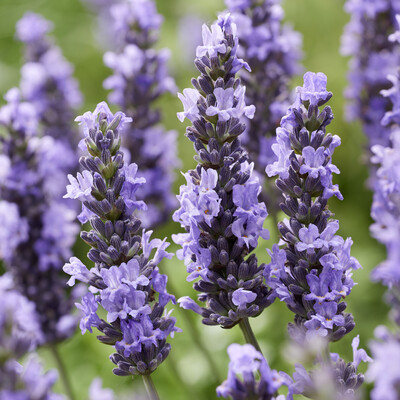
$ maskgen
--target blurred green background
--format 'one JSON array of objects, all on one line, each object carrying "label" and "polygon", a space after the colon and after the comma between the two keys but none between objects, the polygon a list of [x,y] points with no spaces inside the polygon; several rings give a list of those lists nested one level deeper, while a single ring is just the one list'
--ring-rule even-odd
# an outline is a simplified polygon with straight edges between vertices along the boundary
[{"label": "blurred green background", "polygon": [[[343,94],[346,83],[347,60],[339,55],[340,37],[349,17],[343,10],[344,0],[285,0],[286,19],[303,35],[304,70],[323,71],[328,77],[328,88],[335,94],[330,103],[336,116],[329,130],[342,138],[342,145],[335,153],[334,161],[342,172],[336,179],[344,196],[344,201],[331,200],[330,207],[340,221],[340,234],[345,237],[351,236],[354,240],[353,255],[359,259],[364,269],[355,273],[354,279],[357,283],[347,301],[356,322],[355,330],[332,348],[348,360],[352,360],[351,339],[360,333],[362,346],[366,346],[378,324],[387,323],[387,306],[382,302],[383,288],[369,280],[370,271],[385,257],[384,249],[369,235],[371,194],[365,185],[367,170],[362,159],[365,140],[359,124],[348,124],[342,115],[345,105]],[[39,12],[56,24],[53,35],[65,56],[75,67],[75,76],[79,81],[85,100],[81,111],[92,110],[97,103],[107,98],[101,82],[111,73],[102,63],[104,48],[96,36],[98,28],[96,15],[78,0],[0,0],[0,14],[3,18],[0,27],[0,91],[2,95],[12,86],[18,85],[22,48],[14,39],[15,22],[28,10]],[[218,327],[204,327],[197,316],[175,307],[174,313],[183,332],[176,335],[172,342],[173,350],[163,365],[152,376],[162,399],[215,399],[215,386],[226,378],[228,361],[226,349],[231,342],[244,342],[239,327],[225,331]],[[223,0],[157,0],[158,10],[165,18],[158,46],[171,48],[172,54],[170,66],[180,90],[190,86],[190,78],[196,74],[193,63],[188,60],[194,56],[194,48],[187,49],[188,39],[200,36],[200,22],[211,23],[224,8]],[[111,373],[113,365],[108,359],[112,349],[100,344],[92,334],[81,336],[79,331],[73,338],[59,347],[69,370],[78,399],[85,399],[91,380],[97,375],[103,379],[104,386],[113,388],[119,398],[139,399],[145,394],[141,379],[119,378]],[[294,367],[284,359],[287,340],[286,325],[293,317],[283,304],[276,302],[251,323],[271,367],[292,373]],[[166,127],[179,131],[179,156],[182,161],[182,170],[186,171],[194,165],[192,145],[184,135],[185,127],[175,117],[182,107],[176,96],[166,95],[160,103]],[[177,297],[195,294],[190,285],[185,281],[186,275],[184,264],[175,258],[161,264],[161,269],[169,275],[170,289]],[[219,377],[211,371],[204,356],[193,341],[193,328],[199,332],[203,342],[209,350],[218,368]],[[275,229],[268,223],[271,233],[270,241],[260,241],[257,253],[261,262],[270,262],[265,249],[277,241]],[[186,16],[197,17],[188,24],[192,27],[186,34],[187,41],[183,42],[179,35],[180,20]],[[179,230],[178,225],[172,222],[156,231],[156,236],[169,236]],[[40,351],[49,369],[55,365],[45,348]],[[176,194],[184,179],[177,173]],[[84,259],[85,249],[79,244],[76,252]],[[293,84],[301,84],[301,76]],[[175,251],[177,246],[171,245],[170,250]],[[57,384],[57,390],[62,391],[61,385]]]}]

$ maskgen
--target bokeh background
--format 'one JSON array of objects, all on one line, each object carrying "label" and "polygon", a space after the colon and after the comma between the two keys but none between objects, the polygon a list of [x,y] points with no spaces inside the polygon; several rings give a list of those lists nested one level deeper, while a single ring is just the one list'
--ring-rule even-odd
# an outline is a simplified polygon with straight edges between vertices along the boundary
[{"label": "bokeh background", "polygon": [[[339,184],[345,199],[341,202],[334,198],[330,201],[330,207],[340,221],[340,235],[354,239],[353,255],[358,258],[364,269],[355,273],[354,279],[357,283],[347,301],[356,322],[356,329],[337,344],[332,345],[332,351],[338,352],[347,360],[352,360],[351,339],[359,333],[362,346],[367,346],[376,326],[387,322],[387,308],[382,299],[384,289],[370,281],[370,272],[385,256],[384,248],[369,236],[371,193],[365,185],[368,173],[365,163],[365,139],[359,124],[348,124],[344,118],[345,100],[342,93],[346,85],[347,60],[339,54],[340,38],[349,17],[343,10],[344,0],[285,0],[286,21],[303,35],[304,70],[324,72],[328,77],[328,88],[334,95],[330,103],[336,116],[329,130],[342,138],[342,145],[335,152],[334,162],[342,172],[334,181]],[[75,73],[85,100],[81,111],[92,110],[97,103],[105,99],[107,94],[101,83],[111,72],[102,63],[104,44],[98,34],[98,21],[94,12],[78,0],[0,0],[0,92],[2,96],[11,86],[18,85],[22,51],[20,44],[14,40],[15,23],[28,9],[40,13],[55,24],[53,36],[68,60],[75,65]],[[174,400],[187,399],[198,400],[215,398],[215,387],[226,378],[228,363],[226,348],[232,342],[244,342],[239,327],[229,330],[203,326],[197,315],[174,306],[174,313],[183,332],[176,335],[172,342],[173,350],[163,365],[154,373],[153,377],[161,398]],[[165,17],[158,46],[171,48],[170,70],[180,90],[190,86],[190,77],[197,75],[193,64],[194,46],[201,36],[201,23],[213,23],[218,12],[224,9],[223,0],[157,0],[158,11]],[[118,398],[145,399],[141,378],[118,378],[111,373],[113,365],[108,359],[111,349],[99,343],[93,334],[82,335],[77,331],[74,337],[59,347],[69,371],[78,400],[86,399],[88,387],[95,376],[100,376],[105,386],[115,389]],[[288,340],[286,326],[293,316],[283,304],[276,302],[251,323],[266,357],[272,367],[292,374],[293,366],[285,357]],[[163,111],[165,127],[179,131],[179,152],[183,172],[194,166],[192,145],[184,135],[185,126],[177,120],[176,113],[183,108],[175,95],[165,95],[159,104]],[[162,263],[161,270],[169,276],[170,291],[177,297],[194,294],[190,284],[186,283],[185,266],[175,258]],[[211,354],[218,368],[219,376],[211,371],[205,358],[192,339],[196,330]],[[276,229],[268,222],[272,238],[268,241],[260,240],[257,252],[260,262],[270,262],[266,249],[277,241]],[[156,231],[157,237],[170,236],[180,230],[172,221]],[[47,349],[41,349],[39,354],[44,358],[47,369],[55,366]],[[84,258],[86,250],[80,242],[76,245],[76,254]],[[176,194],[184,179],[177,170]],[[292,85],[300,84],[302,80],[299,76]],[[57,384],[56,389],[62,393],[62,386]],[[175,252],[176,246],[172,244],[170,250]]]}]

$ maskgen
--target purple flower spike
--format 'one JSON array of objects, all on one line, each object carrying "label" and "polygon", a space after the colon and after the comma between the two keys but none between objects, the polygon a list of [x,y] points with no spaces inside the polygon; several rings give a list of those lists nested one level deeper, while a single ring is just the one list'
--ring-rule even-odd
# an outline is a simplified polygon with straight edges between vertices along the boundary
[{"label": "purple flower spike", "polygon": [[284,245],[281,249],[275,244],[271,256],[271,263],[265,267],[264,276],[275,292],[272,296],[286,302],[289,309],[295,313],[295,323],[289,325],[289,331],[294,338],[317,334],[324,336],[330,341],[338,340],[354,328],[354,322],[351,314],[345,313],[346,303],[341,300],[349,295],[354,284],[351,277],[353,270],[360,268],[359,262],[350,256],[351,239],[344,240],[341,236],[335,235],[339,228],[339,222],[331,219],[332,214],[327,207],[327,201],[331,194],[340,193],[332,181],[332,173],[340,172],[332,163],[333,152],[340,142],[339,138],[326,133],[326,127],[334,117],[329,106],[320,109],[333,95],[325,89],[327,80],[325,74],[308,72],[304,76],[304,86],[297,89],[297,99],[282,119],[274,152],[279,157],[277,161],[265,169],[268,175],[279,175],[276,184],[283,196],[282,210],[288,215],[289,219],[279,223],[278,228]]},{"label": "purple flower spike", "polygon": [[[76,280],[90,285],[89,291],[76,306],[83,312],[80,324],[82,334],[95,327],[103,334],[97,338],[103,343],[115,346],[115,352],[110,358],[116,366],[113,372],[120,376],[152,373],[168,355],[171,347],[165,340],[179,329],[175,327],[175,319],[166,312],[165,307],[170,301],[175,302],[175,297],[166,292],[167,277],[159,273],[158,264],[165,258],[171,258],[172,254],[166,251],[169,244],[166,240],[151,239],[151,231],[141,231],[141,221],[134,215],[138,208],[142,209],[146,206],[144,202],[136,199],[136,191],[145,183],[145,179],[137,176],[138,169],[136,164],[127,165],[124,161],[124,153],[120,151],[121,131],[125,132],[125,124],[132,120],[120,112],[112,114],[107,104],[103,102],[98,105],[93,113],[88,112],[77,119],[83,127],[85,151],[79,162],[83,168],[82,174],[78,173],[78,179],[71,177],[67,196],[79,199],[90,213],[91,230],[82,232],[81,237],[91,248],[88,254],[89,259],[96,264],[90,270],[78,259],[74,257],[64,267],[64,271],[71,276],[68,285],[74,285]],[[100,305],[107,314],[106,321],[100,318],[98,310]]]},{"label": "purple flower spike", "polygon": [[[400,285],[400,275],[398,266],[400,258],[399,234],[400,230],[400,205],[398,201],[400,193],[400,177],[398,172],[400,164],[400,139],[399,134],[400,118],[400,96],[399,73],[387,77],[394,85],[389,89],[381,92],[382,96],[391,103],[381,122],[390,132],[389,142],[385,145],[376,145],[372,147],[372,153],[371,162],[376,164],[373,203],[371,209],[371,215],[374,221],[370,228],[372,236],[385,245],[387,252],[387,258],[379,265],[375,269],[372,274],[372,279],[382,282],[388,289],[386,296],[386,300],[391,307],[391,316],[397,325],[400,325],[400,304],[398,296]],[[399,44],[397,43],[394,51],[399,51]]]},{"label": "purple flower spike", "polygon": [[[0,138],[1,152],[0,196],[2,200],[0,214],[3,223],[0,229],[0,236],[12,237],[2,241],[0,256],[4,262],[4,267],[13,274],[16,288],[35,304],[44,336],[43,344],[57,343],[72,335],[75,327],[74,317],[70,315],[77,296],[76,291],[67,291],[65,274],[61,271],[63,264],[70,258],[79,228],[75,222],[76,211],[72,202],[62,199],[68,174],[74,171],[78,164],[72,149],[75,144],[75,129],[72,125],[74,110],[82,102],[77,82],[72,78],[73,68],[64,58],[61,51],[47,35],[52,30],[53,24],[37,14],[29,12],[16,25],[16,36],[24,45],[24,64],[21,69],[20,89],[14,88],[5,95],[6,103],[0,110],[0,124],[5,134]],[[8,204],[7,216],[3,215],[4,204]]]},{"label": "purple flower spike", "polygon": [[5,134],[0,138],[2,153],[0,157],[2,169],[0,180],[0,217],[1,221],[0,230],[0,255],[5,267],[13,276],[15,287],[35,305],[44,338],[42,344],[62,341],[73,334],[75,323],[65,323],[74,318],[70,315],[75,298],[75,292],[68,293],[65,288],[66,278],[60,269],[72,254],[72,247],[79,229],[74,221],[76,213],[62,196],[66,181],[66,175],[71,169],[71,151],[66,140],[51,137],[47,128],[57,130],[57,125],[47,124],[43,119],[37,104],[25,100],[20,90],[13,88],[5,96],[7,104],[0,108],[0,124]]},{"label": "purple flower spike", "polygon": [[184,174],[187,183],[181,186],[178,198],[180,207],[172,216],[187,232],[173,236],[173,240],[183,248],[177,252],[178,258],[184,260],[187,267],[188,281],[198,280],[193,287],[200,293],[198,300],[203,303],[203,308],[186,296],[179,300],[182,307],[193,311],[202,316],[204,324],[230,328],[239,323],[242,319],[259,315],[270,303],[271,292],[263,282],[262,271],[255,255],[249,255],[257,246],[260,237],[267,240],[269,234],[263,225],[268,214],[265,204],[257,200],[262,188],[253,171],[254,164],[247,161],[247,156],[238,137],[244,132],[246,119],[254,117],[254,105],[246,105],[244,88],[236,76],[237,70],[248,67],[246,62],[238,58],[238,45],[237,28],[229,14],[220,16],[211,29],[203,26],[203,44],[197,48],[196,66],[200,73],[199,78],[192,80],[194,89],[183,89],[183,95],[178,95],[183,104],[184,111],[177,114],[180,121],[187,117],[193,124],[186,129],[186,136],[192,141],[198,154],[195,158],[198,164],[196,168]]}]

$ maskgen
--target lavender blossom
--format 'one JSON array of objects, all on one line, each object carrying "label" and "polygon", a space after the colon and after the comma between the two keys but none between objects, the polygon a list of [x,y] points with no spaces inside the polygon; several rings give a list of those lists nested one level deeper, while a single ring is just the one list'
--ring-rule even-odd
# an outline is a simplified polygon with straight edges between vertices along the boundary
[{"label": "lavender blossom", "polygon": [[[256,350],[251,344],[240,345],[235,343],[228,346],[228,352],[230,360],[227,380],[222,383],[217,389],[217,393],[218,397],[231,398],[234,400],[243,400],[251,398],[262,400],[278,400],[293,399],[292,394],[292,380],[288,375],[282,372],[279,373],[275,370],[271,370],[267,362],[260,352]],[[287,386],[290,390],[286,398],[284,395],[277,395],[277,391],[282,386]],[[238,378],[242,375],[242,379]]]},{"label": "lavender blossom", "polygon": [[70,336],[74,331],[75,319],[70,314],[73,303],[73,297],[65,291],[65,277],[60,271],[64,261],[71,256],[71,249],[78,232],[78,226],[74,223],[75,213],[63,202],[59,200],[64,179],[59,179],[69,162],[64,158],[71,154],[63,142],[46,136],[38,136],[38,120],[35,107],[31,103],[22,101],[20,91],[14,87],[6,95],[7,104],[0,109],[0,121],[5,133],[1,138],[2,163],[8,167],[3,170],[0,182],[0,193],[1,197],[0,216],[3,222],[0,228],[0,235],[3,239],[0,251],[6,268],[12,272],[17,289],[35,304],[44,338],[43,343],[53,343]]},{"label": "lavender blossom", "polygon": [[249,255],[257,245],[259,237],[268,238],[268,232],[262,227],[268,212],[264,203],[259,203],[257,198],[262,189],[258,180],[252,173],[254,165],[247,162],[247,154],[242,148],[238,137],[245,129],[244,117],[253,118],[254,106],[245,104],[245,89],[234,75],[243,67],[248,68],[247,62],[237,57],[238,41],[236,34],[236,26],[229,15],[220,16],[210,29],[203,25],[203,45],[197,47],[197,56],[195,64],[201,75],[191,81],[195,89],[185,89],[179,96],[184,106],[184,111],[177,114],[180,120],[189,119],[193,124],[186,129],[186,135],[194,144],[198,166],[185,174],[187,183],[181,186],[178,198],[181,207],[173,214],[174,221],[179,222],[186,232],[172,236],[173,240],[183,248],[177,252],[178,258],[186,261],[189,282],[199,278],[193,288],[200,293],[198,299],[205,304],[202,308],[188,296],[179,300],[181,307],[195,311],[203,317],[203,323],[209,325],[220,325],[225,328],[230,328],[239,323],[260,314],[270,303],[270,290],[264,285],[262,274],[263,266],[259,266],[255,255]]},{"label": "lavender blossom", "polygon": [[[380,242],[386,246],[387,252],[387,258],[375,268],[371,275],[373,280],[382,282],[387,288],[386,299],[391,308],[391,316],[396,324],[400,326],[400,285],[399,262],[400,258],[399,245],[400,219],[400,182],[398,174],[400,159],[399,100],[400,89],[399,82],[399,70],[396,75],[388,75],[388,79],[394,86],[381,92],[384,97],[391,105],[383,117],[381,123],[390,133],[390,141],[386,146],[380,145],[373,146],[371,161],[377,165],[376,176],[374,183],[374,194],[371,215],[374,221],[370,228],[372,235]],[[399,332],[391,333],[386,327],[380,326],[375,329],[375,339],[370,345],[374,360],[367,372],[367,379],[374,382],[374,388],[371,392],[371,400],[395,399],[399,397],[399,390],[400,376],[398,372],[398,363],[400,352],[400,339]],[[398,41],[399,29],[388,38],[393,41]],[[399,50],[398,43],[395,50]]]},{"label": "lavender blossom", "polygon": [[349,86],[346,90],[345,94],[349,101],[347,112],[349,120],[358,119],[362,121],[364,131],[369,141],[369,147],[378,144],[385,146],[389,143],[390,130],[386,127],[381,125],[381,121],[386,111],[390,110],[390,101],[379,94],[381,90],[391,87],[386,78],[388,74],[394,74],[400,62],[400,48],[392,43],[388,38],[389,34],[393,33],[396,22],[395,16],[400,12],[400,0],[383,0],[378,2],[369,0],[347,0],[345,7],[346,11],[351,15],[351,19],[344,32],[341,51],[343,55],[351,56],[350,65],[350,71],[348,76]]},{"label": "lavender blossom", "polygon": [[270,252],[272,262],[265,267],[264,274],[267,282],[273,290],[272,298],[276,297],[285,302],[290,310],[295,313],[295,324],[289,324],[289,329],[292,336],[317,333],[331,341],[337,341],[354,328],[353,315],[344,312],[347,305],[342,299],[348,296],[354,284],[351,277],[353,270],[360,268],[358,261],[349,255],[352,243],[350,238],[344,239],[336,234],[339,228],[339,221],[331,219],[332,214],[327,207],[328,199],[333,196],[342,199],[338,187],[332,183],[332,174],[340,172],[331,160],[334,150],[340,143],[339,136],[326,134],[326,127],[334,117],[328,105],[320,112],[319,107],[324,105],[332,95],[326,88],[327,77],[323,74],[307,72],[304,76],[304,86],[297,88],[297,96],[295,102],[289,109],[277,131],[277,143],[272,147],[279,160],[265,168],[268,176],[279,176],[275,183],[285,198],[280,207],[289,218],[278,224],[282,248],[275,244]]},{"label": "lavender blossom", "polygon": [[[291,92],[289,88],[290,82],[294,75],[300,72],[299,60],[301,56],[301,36],[289,26],[282,23],[284,13],[279,0],[256,0],[240,1],[224,0],[237,26],[240,45],[238,52],[239,56],[247,60],[252,71],[241,69],[240,74],[243,83],[246,87],[246,102],[255,105],[256,109],[254,118],[249,122],[245,133],[242,137],[242,142],[249,154],[249,159],[255,163],[255,169],[260,175],[260,182],[264,183],[264,171],[267,165],[276,161],[276,156],[272,150],[272,145],[276,142],[275,131],[282,117],[290,104]],[[268,210],[275,214],[279,201],[273,198],[277,196],[272,185],[268,185],[268,189],[263,192],[263,198],[267,203]]]},{"label": "lavender blossom", "polygon": [[382,118],[382,123],[390,132],[390,143],[386,146],[376,145],[372,147],[372,153],[371,162],[377,165],[376,178],[374,182],[374,194],[371,215],[374,221],[370,229],[372,234],[377,240],[385,245],[387,250],[387,259],[380,264],[372,273],[372,279],[381,282],[388,287],[387,300],[391,307],[392,316],[396,323],[400,326],[400,299],[399,295],[400,285],[400,275],[398,265],[400,259],[399,244],[400,222],[400,181],[398,173],[400,162],[400,122],[399,117],[400,105],[399,98],[400,90],[398,73],[387,78],[393,83],[393,87],[382,92],[383,96],[393,105]]},{"label": "lavender blossom", "polygon": [[374,361],[370,365],[366,374],[367,381],[374,382],[374,387],[371,392],[371,400],[397,400],[399,396],[400,375],[399,371],[400,349],[400,338],[399,334],[392,334],[386,327],[380,326],[375,329],[375,336],[377,340],[371,341],[370,346]]},{"label": "lavender blossom", "polygon": [[41,16],[32,12],[27,12],[17,24],[17,31],[16,36],[25,46],[25,63],[21,70],[21,81],[20,86],[23,98],[33,104],[45,134],[69,143],[73,146],[75,145],[76,135],[71,123],[75,110],[81,105],[82,97],[77,82],[72,78],[73,66],[65,60],[60,49],[46,36],[52,29],[53,25]]},{"label": "lavender blossom", "polygon": [[[76,118],[84,128],[85,139],[82,143],[86,148],[85,155],[79,160],[83,170],[82,175],[78,174],[78,179],[71,178],[65,197],[79,199],[82,203],[81,223],[89,221],[93,230],[81,233],[82,239],[91,246],[87,257],[96,264],[90,270],[75,256],[64,267],[64,271],[71,276],[69,283],[72,287],[77,280],[90,285],[90,290],[76,306],[83,312],[80,325],[82,333],[95,327],[103,334],[97,338],[103,343],[114,346],[116,351],[110,358],[117,366],[114,370],[115,375],[148,375],[156,369],[168,355],[171,347],[166,341],[168,336],[179,330],[175,326],[175,319],[163,309],[170,301],[176,301],[166,290],[167,277],[160,274],[157,266],[163,258],[170,258],[173,254],[165,252],[169,244],[164,240],[150,239],[151,231],[139,233],[141,222],[134,214],[137,210],[146,208],[145,202],[136,200],[136,191],[144,184],[145,179],[137,177],[137,164],[126,165],[120,148],[121,138],[120,133],[131,119],[120,112],[113,115],[105,102],[101,102],[94,111]],[[99,305],[106,311],[107,321],[100,318],[98,314]]]},{"label": "lavender blossom", "polygon": [[[358,349],[359,343],[359,337],[357,336],[352,340],[353,356],[353,361],[347,363],[335,353],[330,353],[327,360],[323,354],[320,353],[313,362],[313,368],[310,372],[300,364],[296,364],[295,373],[293,374],[294,382],[292,388],[294,394],[301,394],[306,397],[312,399],[339,400],[351,400],[362,399],[360,387],[364,381],[364,376],[356,370],[361,362],[373,362],[364,349]],[[323,353],[326,346],[322,343],[318,343],[318,337],[314,337],[306,342],[306,348],[315,350],[316,344]],[[300,345],[304,351],[304,341]]]},{"label": "lavender blossom", "polygon": [[0,277],[0,350],[3,360],[19,358],[28,352],[32,351],[43,342],[44,338],[37,313],[35,308],[35,304],[31,302],[25,297],[15,290],[13,279],[10,273],[6,273]]},{"label": "lavender blossom", "polygon": [[176,132],[172,131],[166,131],[161,124],[161,115],[160,110],[154,107],[154,102],[167,92],[176,91],[174,80],[168,75],[167,64],[170,55],[168,49],[154,50],[162,18],[157,12],[155,4],[152,0],[130,0],[110,6],[111,19],[114,25],[114,34],[117,42],[115,46],[118,50],[105,53],[104,58],[105,65],[113,70],[113,75],[104,81],[104,88],[111,90],[109,101],[117,105],[128,116],[133,118],[136,123],[132,126],[127,126],[123,136],[123,145],[128,149],[130,156],[140,167],[140,176],[146,178],[147,184],[139,188],[137,194],[138,198],[145,201],[148,206],[148,212],[138,211],[138,216],[142,221],[144,227],[149,228],[166,221],[170,212],[176,207],[176,200],[171,189],[175,178],[174,169],[179,165],[177,161]]}]

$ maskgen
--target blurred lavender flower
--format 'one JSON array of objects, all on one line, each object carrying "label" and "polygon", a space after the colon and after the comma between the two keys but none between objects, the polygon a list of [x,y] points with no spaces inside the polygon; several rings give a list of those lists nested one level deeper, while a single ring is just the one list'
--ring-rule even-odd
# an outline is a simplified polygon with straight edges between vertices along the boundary
[{"label": "blurred lavender flower", "polygon": [[395,16],[400,12],[400,0],[383,0],[379,1],[363,0],[347,0],[345,10],[352,16],[344,32],[341,51],[343,55],[351,56],[350,65],[350,71],[348,77],[349,85],[345,93],[350,102],[347,108],[347,115],[350,120],[360,119],[363,124],[364,131],[369,140],[368,147],[378,144],[386,146],[389,142],[390,130],[386,127],[381,125],[381,119],[390,108],[390,101],[379,94],[382,89],[388,89],[390,85],[386,77],[395,72],[400,62],[400,48],[392,43],[388,38],[389,34],[393,33],[396,22]]},{"label": "blurred lavender flower", "polygon": [[[387,250],[387,259],[377,266],[371,275],[373,280],[381,281],[388,289],[386,295],[387,301],[391,307],[391,316],[397,325],[400,326],[400,272],[399,268],[400,254],[399,245],[400,223],[400,181],[398,172],[400,165],[400,121],[399,116],[400,106],[399,97],[400,93],[399,76],[399,70],[396,75],[388,75],[388,80],[394,85],[390,88],[380,92],[391,106],[387,110],[381,121],[383,127],[390,132],[389,142],[384,145],[374,145],[371,150],[373,154],[371,158],[372,163],[378,165],[374,182],[374,194],[371,215],[374,221],[370,229],[372,234],[377,240],[385,245]],[[371,392],[371,400],[393,400],[398,398],[400,394],[400,376],[399,372],[400,342],[400,336],[398,330],[393,335],[386,327],[380,326],[375,329],[375,339],[370,345],[374,361],[370,366],[367,373],[368,380],[374,382],[374,388]],[[390,41],[398,41],[400,29],[388,37]],[[400,51],[397,43],[395,51]],[[399,21],[400,16],[396,15],[397,21]]]},{"label": "blurred lavender flower", "polygon": [[[228,352],[230,360],[227,380],[222,383],[217,389],[217,393],[218,397],[231,398],[235,400],[258,399],[259,400],[292,400],[292,380],[288,375],[282,372],[279,373],[275,370],[271,370],[267,362],[260,352],[256,350],[251,344],[240,345],[235,343],[228,346]],[[286,398],[284,395],[277,395],[277,391],[282,386],[287,386],[290,390]],[[242,379],[238,378],[242,375]]]},{"label": "blurred lavender flower", "polygon": [[198,299],[206,305],[201,307],[187,296],[179,300],[180,306],[202,315],[204,324],[221,326],[225,328],[247,322],[247,318],[259,315],[270,303],[268,297],[271,291],[264,285],[262,274],[263,266],[259,266],[255,254],[248,256],[257,245],[258,237],[268,238],[268,232],[262,227],[268,212],[264,203],[259,203],[257,198],[261,190],[258,180],[252,175],[253,165],[247,162],[247,154],[242,148],[238,137],[245,129],[244,116],[252,118],[254,114],[254,105],[247,106],[244,99],[245,89],[234,75],[243,67],[248,68],[247,63],[237,57],[238,42],[236,27],[230,16],[219,16],[219,20],[210,27],[203,25],[203,46],[198,46],[195,64],[201,74],[198,79],[192,79],[193,89],[185,89],[179,95],[185,110],[177,114],[180,120],[188,119],[194,124],[186,129],[186,135],[194,144],[198,166],[184,175],[188,183],[181,186],[178,198],[181,206],[173,215],[174,221],[179,222],[186,232],[172,236],[173,240],[183,248],[177,252],[178,258],[185,260],[189,281],[201,278],[194,285],[195,290],[201,293]]},{"label": "blurred lavender flower", "polygon": [[[237,26],[240,45],[238,55],[246,60],[252,71],[240,70],[240,76],[246,89],[246,102],[255,105],[256,109],[255,116],[248,124],[246,131],[242,137],[242,142],[249,154],[249,159],[255,163],[255,169],[260,175],[260,181],[263,185],[265,178],[264,171],[267,165],[276,161],[276,156],[272,150],[272,146],[276,141],[275,131],[290,104],[291,92],[289,88],[290,82],[294,75],[300,72],[301,45],[302,39],[300,34],[287,25],[283,25],[284,12],[281,6],[281,0],[258,0],[240,1],[224,0]],[[275,197],[279,194],[273,192],[276,188],[271,184],[262,194],[270,213],[276,214],[279,202]]]},{"label": "blurred lavender flower", "polygon": [[395,75],[389,75],[388,78],[394,85],[389,89],[382,91],[382,95],[388,100],[391,105],[382,119],[382,124],[390,133],[390,141],[386,146],[376,145],[372,147],[372,153],[371,162],[377,165],[376,178],[374,182],[374,194],[371,215],[374,221],[370,229],[372,234],[377,240],[385,245],[387,250],[387,259],[380,264],[372,273],[372,279],[380,281],[388,288],[387,299],[391,307],[392,316],[396,323],[400,326],[400,272],[399,268],[400,254],[399,238],[400,232],[400,177],[398,173],[400,166],[400,103],[399,98],[400,94],[399,73]]},{"label": "blurred lavender flower", "polygon": [[176,207],[176,200],[172,192],[172,185],[175,178],[174,169],[178,167],[176,141],[176,131],[166,131],[160,123],[161,117],[160,109],[154,108],[154,102],[167,92],[176,92],[174,80],[168,75],[167,64],[170,55],[167,49],[158,50],[154,49],[161,23],[163,18],[157,12],[155,4],[152,0],[129,0],[112,5],[110,12],[114,27],[114,33],[117,43],[114,47],[119,50],[105,53],[104,58],[105,65],[113,70],[113,75],[104,81],[104,87],[112,91],[109,96],[109,101],[117,105],[127,115],[135,120],[134,126],[127,126],[123,136],[123,144],[129,151],[131,158],[140,166],[140,176],[146,178],[147,184],[138,189],[136,196],[145,201],[148,206],[148,212],[138,211],[138,216],[142,221],[144,228],[153,227],[167,220],[170,212]]},{"label": "blurred lavender flower", "polygon": [[76,138],[76,134],[71,124],[75,110],[81,105],[82,97],[77,82],[72,78],[73,66],[65,60],[60,49],[45,35],[53,29],[53,24],[34,12],[27,12],[17,24],[16,36],[25,46],[25,63],[21,70],[21,81],[20,86],[23,98],[34,105],[45,134],[69,143],[74,147]]},{"label": "blurred lavender flower", "polygon": [[0,351],[1,357],[0,366],[4,360],[13,359],[18,359],[28,352],[32,351],[43,342],[44,338],[34,304],[14,289],[13,279],[10,273],[6,273],[0,277]]},{"label": "blurred lavender flower", "polygon": [[343,300],[350,292],[354,284],[351,277],[353,270],[360,268],[358,261],[349,255],[352,243],[350,238],[345,239],[335,234],[339,228],[339,221],[330,219],[332,214],[327,207],[328,199],[333,196],[343,199],[337,185],[332,184],[332,173],[339,173],[338,169],[331,161],[334,150],[340,143],[339,137],[326,134],[326,127],[334,117],[328,105],[321,112],[318,108],[326,103],[332,95],[326,88],[327,79],[324,74],[307,72],[304,76],[304,86],[297,88],[297,98],[281,121],[281,126],[277,131],[277,142],[272,149],[279,159],[265,168],[268,176],[279,176],[275,183],[283,195],[284,201],[280,206],[290,219],[279,223],[278,228],[281,235],[280,245],[285,245],[281,250],[276,244],[270,252],[272,262],[266,266],[264,272],[267,282],[273,290],[272,298],[276,297],[285,302],[290,310],[295,313],[295,324],[289,324],[289,329],[292,336],[317,333],[335,342],[354,328],[353,315],[345,313],[346,304]]},{"label": "blurred lavender flower", "polygon": [[375,329],[375,336],[377,340],[371,341],[370,346],[374,361],[370,365],[366,374],[367,381],[374,382],[374,387],[371,392],[371,400],[398,400],[400,393],[399,389],[400,379],[400,371],[399,367],[400,353],[400,337],[398,333],[394,334],[390,333],[386,327],[380,326]]},{"label": "blurred lavender flower", "polygon": [[14,360],[10,360],[1,366],[0,377],[0,398],[3,400],[65,400],[65,396],[53,393],[52,388],[58,378],[58,374],[56,370],[51,370],[45,373],[43,371],[43,367],[37,356],[31,355],[25,363],[25,367]]},{"label": "blurred lavender flower", "polygon": [[353,361],[347,363],[335,353],[324,354],[327,345],[321,337],[314,336],[300,343],[299,347],[303,353],[308,352],[314,353],[316,346],[321,351],[312,362],[312,370],[308,372],[303,365],[297,364],[293,375],[294,381],[292,388],[294,394],[299,394],[312,399],[337,400],[351,400],[362,399],[360,387],[364,381],[364,376],[356,370],[361,362],[371,362],[372,360],[363,349],[358,349],[359,343],[359,336],[355,337],[352,342],[353,354]]},{"label": "blurred lavender flower", "polygon": [[56,342],[70,336],[74,332],[75,320],[70,314],[73,303],[73,297],[65,291],[65,278],[61,271],[61,267],[66,259],[71,256],[71,249],[79,229],[74,222],[75,214],[60,198],[65,179],[61,178],[70,162],[71,152],[64,142],[47,136],[37,136],[38,124],[37,110],[32,103],[22,101],[20,91],[14,87],[6,95],[7,104],[0,109],[0,124],[3,130],[1,138],[2,163],[7,166],[2,172],[0,183],[0,194],[2,199],[0,209],[0,219],[5,222],[0,226],[0,235],[3,239],[0,250],[6,268],[12,272],[17,289],[35,304],[44,338],[43,343]]},{"label": "blurred lavender flower", "polygon": [[[120,112],[113,115],[105,102],[101,102],[93,112],[87,112],[82,116],[76,118],[83,127],[85,138],[82,143],[86,148],[85,155],[79,160],[84,172],[78,175],[78,180],[71,176],[65,197],[81,200],[82,206],[81,223],[89,220],[93,230],[81,232],[82,239],[92,247],[87,256],[96,264],[90,270],[75,256],[64,267],[64,271],[72,277],[67,284],[73,286],[76,279],[90,285],[90,290],[77,306],[82,312],[81,326],[82,333],[95,327],[104,334],[97,338],[103,343],[115,346],[116,353],[111,356],[112,362],[118,366],[114,370],[115,375],[148,375],[156,369],[168,355],[171,347],[166,341],[168,336],[179,330],[175,326],[175,319],[163,309],[174,297],[166,292],[167,277],[160,274],[157,266],[164,257],[170,258],[173,254],[165,252],[169,244],[164,240],[154,239],[150,240],[151,230],[138,234],[142,222],[132,214],[137,210],[146,208],[145,203],[136,199],[136,191],[146,180],[137,176],[137,164],[126,165],[120,147],[121,139],[120,132],[131,119]],[[107,313],[107,322],[98,316],[97,311],[99,304]]]}]

